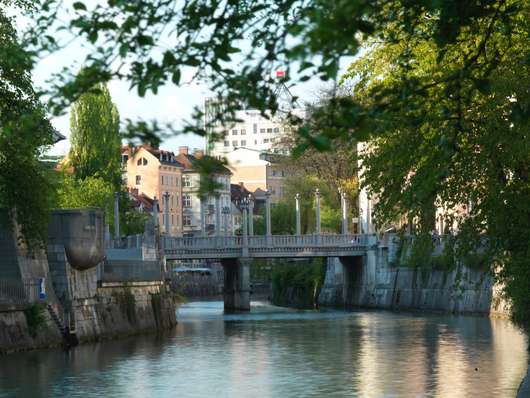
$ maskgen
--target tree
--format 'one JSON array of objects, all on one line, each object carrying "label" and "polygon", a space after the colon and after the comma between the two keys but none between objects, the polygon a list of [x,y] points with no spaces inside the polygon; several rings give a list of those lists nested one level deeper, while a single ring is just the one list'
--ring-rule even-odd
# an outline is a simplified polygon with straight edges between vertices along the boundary
[{"label": "tree", "polygon": [[[528,6],[523,13],[512,2],[498,2],[494,4],[495,14],[473,24],[472,29],[460,32],[455,42],[440,48],[435,36],[436,24],[427,19],[418,24],[414,33],[406,31],[399,25],[391,26],[382,31],[377,42],[371,42],[367,53],[351,65],[347,78],[354,79],[352,96],[362,107],[349,132],[371,139],[362,155],[365,185],[377,198],[376,217],[379,223],[389,222],[401,217],[414,220],[422,234],[432,229],[434,206],[443,206],[462,211],[445,215],[449,226],[455,221],[460,225],[455,245],[459,258],[486,251],[491,269],[505,285],[505,291],[512,300],[515,320],[530,322],[530,139],[530,48],[528,39],[530,31]],[[506,21],[510,21],[510,31],[505,31]]]},{"label": "tree", "polygon": [[20,226],[23,239],[32,247],[42,243],[47,233],[47,214],[50,204],[50,189],[46,176],[46,172],[39,162],[38,157],[47,146],[52,144],[53,129],[49,122],[33,88],[30,73],[32,66],[30,55],[23,46],[19,43],[12,19],[5,15],[3,2],[0,2],[0,208],[7,209],[9,216],[5,222],[15,219]]},{"label": "tree", "polygon": [[69,156],[70,165],[74,167],[76,178],[83,179],[94,176],[99,176],[113,185],[116,191],[121,187],[121,140],[119,132],[119,116],[116,106],[112,103],[109,91],[105,85],[100,84],[91,91],[82,95],[72,106],[70,123],[71,131],[71,148]]},{"label": "tree", "polygon": [[[205,135],[208,128],[218,123],[229,125],[240,105],[275,111],[278,106],[272,83],[263,78],[280,65],[289,65],[285,75],[294,82],[317,76],[324,80],[337,79],[341,57],[356,55],[363,41],[369,38],[368,48],[382,42],[395,53],[369,53],[389,57],[391,63],[373,62],[375,75],[364,68],[359,78],[367,96],[334,98],[305,126],[302,121],[297,133],[309,144],[320,150],[331,150],[337,138],[353,136],[357,142],[372,139],[372,149],[391,143],[398,152],[386,151],[388,171],[405,185],[404,193],[388,188],[378,208],[380,219],[386,214],[400,215],[393,205],[398,202],[427,223],[433,202],[439,198],[450,205],[461,203],[470,196],[482,211],[472,212],[466,224],[475,243],[486,229],[500,260],[508,262],[502,267],[509,294],[513,297],[517,314],[529,314],[528,281],[528,228],[527,147],[521,137],[526,134],[528,110],[525,95],[528,61],[529,0],[416,0],[327,1],[323,0],[271,0],[220,2],[205,0],[157,0],[138,2],[113,1],[93,3],[74,1],[74,17],[64,23],[56,17],[65,14],[61,0],[45,0],[25,41],[35,56],[61,47],[54,38],[56,30],[68,30],[94,44],[81,74],[72,69],[60,74],[52,90],[50,106],[56,114],[97,83],[116,78],[126,80],[142,97],[149,91],[155,93],[164,84],[180,84],[183,67],[198,68],[195,77],[210,80],[213,92],[227,99],[227,106],[204,126],[202,110],[196,109],[194,122],[182,130]],[[128,131],[143,137],[163,131],[158,124],[129,123]],[[368,162],[381,157],[375,152],[366,154]],[[373,192],[379,191],[379,180],[371,180]],[[391,188],[398,184],[392,179],[387,179]],[[491,134],[479,134],[486,127]],[[388,78],[378,80],[377,72]],[[237,70],[230,66],[237,60]],[[16,5],[29,3],[17,0]],[[512,81],[515,74],[521,81]],[[500,127],[506,134],[498,134]]]}]

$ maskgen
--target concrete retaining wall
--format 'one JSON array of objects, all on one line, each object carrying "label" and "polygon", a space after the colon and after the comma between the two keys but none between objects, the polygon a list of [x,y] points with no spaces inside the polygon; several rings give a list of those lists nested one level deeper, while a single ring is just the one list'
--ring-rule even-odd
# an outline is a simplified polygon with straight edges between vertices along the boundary
[{"label": "concrete retaining wall", "polygon": [[388,263],[388,249],[379,248],[356,260],[332,258],[328,259],[326,278],[319,297],[319,304],[326,306],[354,306],[390,309],[414,309],[444,311],[456,313],[469,313],[492,314],[506,316],[509,312],[506,303],[500,298],[498,286],[494,285],[493,278],[487,272],[472,270],[464,266],[459,266],[456,270],[448,272],[439,270],[422,270],[403,267],[391,267]]}]

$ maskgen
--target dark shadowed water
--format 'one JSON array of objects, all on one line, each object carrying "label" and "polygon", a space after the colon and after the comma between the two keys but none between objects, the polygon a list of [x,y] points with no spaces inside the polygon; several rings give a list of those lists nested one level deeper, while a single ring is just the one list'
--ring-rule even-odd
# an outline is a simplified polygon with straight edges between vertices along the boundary
[{"label": "dark shadowed water", "polygon": [[508,322],[478,317],[401,314],[386,312],[294,311],[253,302],[252,313],[224,316],[221,302],[201,302],[183,305],[179,311],[179,323],[176,330],[164,336],[147,336],[80,346],[68,353],[58,350],[37,351],[0,357],[0,397],[309,397],[514,397],[527,366],[527,338]]}]

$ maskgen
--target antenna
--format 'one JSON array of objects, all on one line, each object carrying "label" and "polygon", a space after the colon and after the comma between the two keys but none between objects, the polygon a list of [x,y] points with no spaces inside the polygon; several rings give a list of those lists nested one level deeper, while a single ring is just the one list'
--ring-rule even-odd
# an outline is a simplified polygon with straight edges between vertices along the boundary
[{"label": "antenna", "polygon": [[285,83],[287,80],[285,71],[281,70],[277,70],[275,74],[276,86],[274,90],[274,95],[276,96],[279,106],[279,111],[289,111],[300,107],[298,101],[294,99],[294,97]]}]

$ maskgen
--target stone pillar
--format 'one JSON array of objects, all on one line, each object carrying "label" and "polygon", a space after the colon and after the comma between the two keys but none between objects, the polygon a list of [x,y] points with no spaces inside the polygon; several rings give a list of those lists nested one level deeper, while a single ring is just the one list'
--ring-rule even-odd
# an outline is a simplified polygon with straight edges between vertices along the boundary
[{"label": "stone pillar", "polygon": [[165,192],[163,195],[164,203],[164,212],[163,217],[164,215],[164,232],[168,235],[170,235],[170,227],[169,216],[170,218],[169,211],[169,202],[170,196],[169,192]]},{"label": "stone pillar", "polygon": [[250,311],[250,272],[249,268],[251,259],[247,258],[230,259],[222,259],[221,261],[224,271],[224,307],[225,311]]},{"label": "stone pillar", "polygon": [[204,197],[200,197],[200,212],[201,232],[201,236],[203,237],[207,236],[206,229],[206,213],[205,215],[206,207],[206,200],[208,200]]},{"label": "stone pillar", "polygon": [[119,193],[115,191],[114,196],[114,238],[117,239],[120,237],[119,213]]},{"label": "stone pillar", "polygon": [[217,236],[221,236],[221,216],[220,197],[216,195],[215,200],[215,235]]},{"label": "stone pillar", "polygon": [[153,219],[153,224],[155,228],[158,226],[158,212],[159,214],[158,205],[158,201],[156,197],[157,196],[154,196],[153,201],[152,213]]},{"label": "stone pillar", "polygon": [[342,219],[342,233],[343,235],[348,234],[348,222],[347,207],[346,194],[342,189],[340,192],[341,199]]},{"label": "stone pillar", "polygon": [[265,211],[266,209],[266,236],[269,238],[271,235],[271,209],[270,198],[271,194],[269,190],[268,189],[265,193],[266,200],[265,207],[266,205]]},{"label": "stone pillar", "polygon": [[252,197],[253,196],[249,194],[248,199],[248,211],[249,219],[248,217],[249,232],[249,236],[253,236],[254,234],[253,223],[254,205],[254,201]]},{"label": "stone pillar", "polygon": [[320,209],[320,200],[321,194],[318,188],[315,192],[316,206],[316,226],[315,233],[318,235],[322,234],[321,233],[321,228]]},{"label": "stone pillar", "polygon": [[300,195],[298,192],[295,196],[296,206],[296,235],[301,235],[301,212],[300,199]]}]

